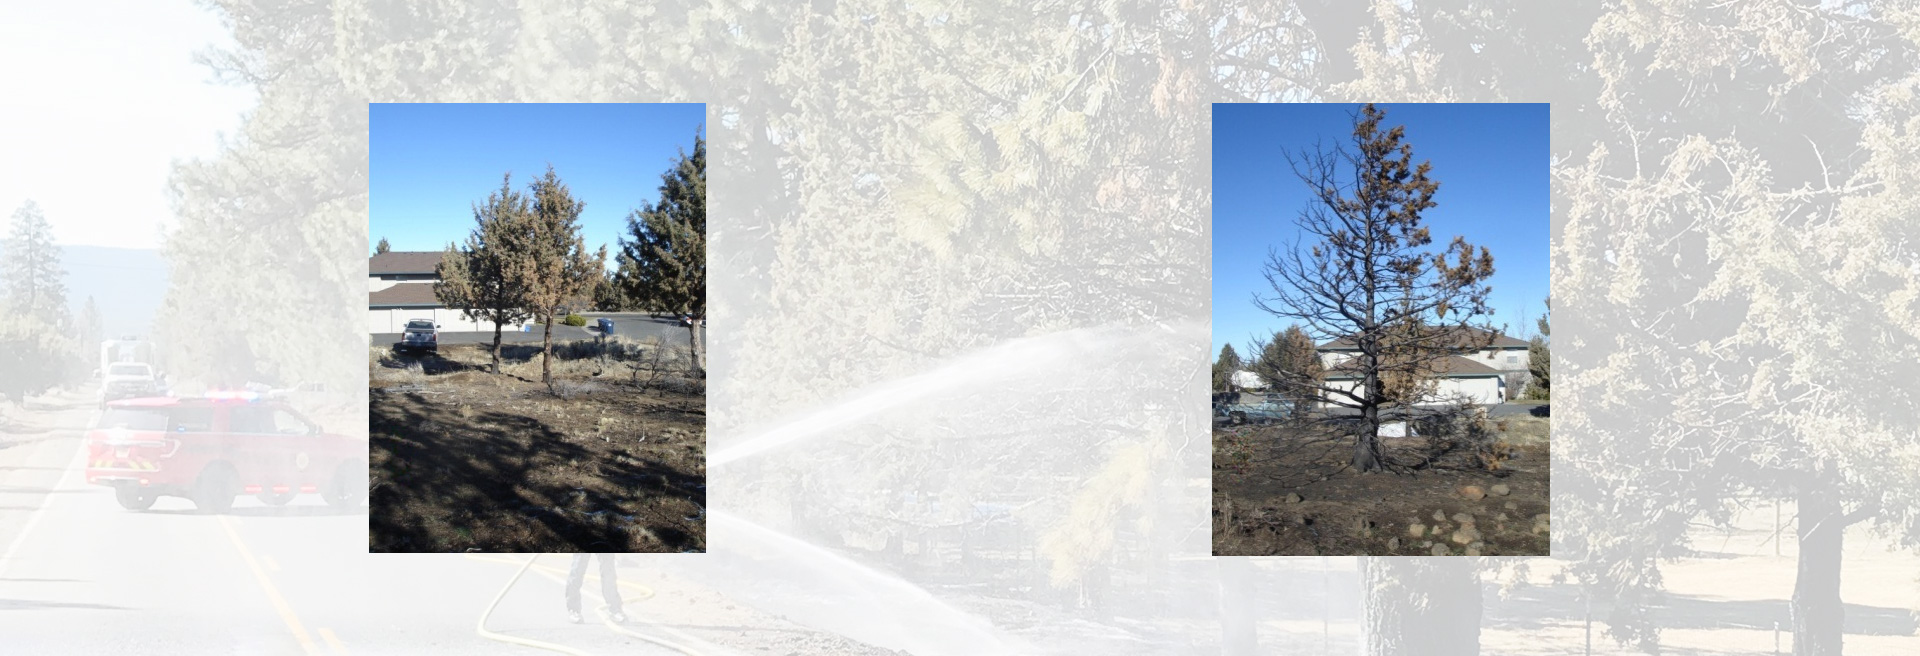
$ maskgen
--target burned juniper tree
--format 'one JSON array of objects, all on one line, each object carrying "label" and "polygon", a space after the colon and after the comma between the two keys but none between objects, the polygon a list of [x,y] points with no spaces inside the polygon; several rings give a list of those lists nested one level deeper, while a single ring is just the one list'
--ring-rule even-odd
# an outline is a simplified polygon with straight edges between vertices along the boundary
[{"label": "burned juniper tree", "polygon": [[1377,437],[1384,410],[1417,404],[1432,386],[1420,385],[1457,353],[1482,347],[1495,333],[1486,321],[1493,257],[1456,236],[1445,249],[1431,249],[1432,238],[1421,214],[1437,205],[1432,199],[1440,184],[1429,177],[1430,162],[1414,163],[1411,146],[1404,142],[1404,126],[1381,129],[1384,112],[1369,103],[1355,117],[1350,147],[1319,148],[1287,155],[1294,172],[1311,190],[1312,200],[1295,221],[1301,234],[1287,251],[1271,250],[1263,271],[1273,293],[1254,297],[1255,306],[1280,318],[1296,322],[1316,340],[1337,340],[1344,356],[1332,363],[1321,382],[1297,375],[1283,382],[1286,387],[1310,391],[1328,404],[1357,411],[1352,466],[1361,473],[1385,468]]}]

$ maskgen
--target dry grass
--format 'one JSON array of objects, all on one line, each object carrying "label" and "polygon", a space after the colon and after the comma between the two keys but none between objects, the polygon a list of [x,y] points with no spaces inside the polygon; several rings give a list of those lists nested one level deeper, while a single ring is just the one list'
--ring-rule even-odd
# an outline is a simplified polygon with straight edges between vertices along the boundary
[{"label": "dry grass", "polygon": [[1550,441],[1550,421],[1549,417],[1525,416],[1515,416],[1498,419],[1497,424],[1501,427],[1505,440],[1516,446],[1547,445]]}]

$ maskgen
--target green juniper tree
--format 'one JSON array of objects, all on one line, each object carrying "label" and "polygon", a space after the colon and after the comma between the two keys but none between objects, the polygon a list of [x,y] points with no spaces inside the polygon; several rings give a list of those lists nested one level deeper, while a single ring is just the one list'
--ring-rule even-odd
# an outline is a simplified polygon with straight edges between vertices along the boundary
[{"label": "green juniper tree", "polygon": [[702,136],[696,133],[692,155],[683,153],[663,175],[659,201],[642,207],[628,216],[628,236],[621,241],[619,280],[622,293],[633,302],[652,311],[687,315],[693,374],[704,375],[705,361],[700,335],[704,325],[706,306],[706,142]]},{"label": "green juniper tree", "polygon": [[554,316],[562,305],[576,302],[590,292],[598,277],[604,274],[606,247],[590,252],[580,234],[579,218],[586,204],[575,198],[550,165],[545,174],[529,185],[530,209],[524,227],[502,236],[504,274],[524,285],[524,307],[543,322],[542,382],[552,387],[551,362],[552,328]]},{"label": "green juniper tree", "polygon": [[509,175],[504,176],[500,190],[490,194],[485,203],[473,205],[475,225],[463,246],[449,245],[436,269],[438,280],[433,287],[436,297],[448,307],[460,309],[468,319],[493,323],[492,372],[499,373],[503,326],[525,320],[533,314],[528,298],[528,282],[516,276],[515,260],[525,255],[512,249],[518,244],[513,237],[531,228],[532,204],[526,196],[512,189]]}]

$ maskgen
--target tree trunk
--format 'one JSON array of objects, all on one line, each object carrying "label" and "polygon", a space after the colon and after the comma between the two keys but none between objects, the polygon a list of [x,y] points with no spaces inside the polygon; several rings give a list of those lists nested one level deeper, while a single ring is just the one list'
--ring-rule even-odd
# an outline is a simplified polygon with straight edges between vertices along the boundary
[{"label": "tree trunk", "polygon": [[545,315],[542,357],[542,383],[551,386],[550,364],[551,352],[551,327],[553,316],[553,312],[549,312]]},{"label": "tree trunk", "polygon": [[1356,438],[1353,465],[1356,471],[1363,473],[1383,468],[1378,439],[1380,421],[1378,405],[1367,405],[1362,408],[1361,432]]},{"label": "tree trunk", "polygon": [[500,355],[502,342],[502,328],[499,322],[495,321],[495,326],[493,343],[492,348],[492,374],[499,374],[501,357]]},{"label": "tree trunk", "polygon": [[1370,352],[1364,352],[1363,356],[1367,361],[1366,373],[1363,379],[1364,400],[1361,409],[1362,419],[1360,427],[1361,434],[1356,436],[1354,457],[1352,465],[1357,472],[1364,473],[1384,468],[1378,441],[1380,421],[1379,410],[1383,387],[1378,371],[1378,357]]},{"label": "tree trunk", "polygon": [[1361,619],[1362,653],[1368,656],[1473,656],[1478,654],[1478,637],[1481,621],[1481,592],[1475,560],[1466,558],[1440,557],[1418,558],[1358,557],[1362,599]]},{"label": "tree trunk", "polygon": [[1798,540],[1797,573],[1791,605],[1794,656],[1838,656],[1842,653],[1844,606],[1839,592],[1845,522],[1839,502],[1832,496],[1827,487],[1816,482],[1801,485],[1797,494],[1798,510]]},{"label": "tree trunk", "polygon": [[689,333],[691,353],[690,358],[692,373],[695,377],[704,377],[705,369],[705,360],[700,335],[704,322],[704,318],[697,318],[689,321]]},{"label": "tree trunk", "polygon": [[1242,557],[1215,558],[1219,579],[1218,611],[1221,623],[1222,655],[1227,656],[1251,656],[1258,653],[1256,599],[1253,591],[1255,570],[1250,559]]}]

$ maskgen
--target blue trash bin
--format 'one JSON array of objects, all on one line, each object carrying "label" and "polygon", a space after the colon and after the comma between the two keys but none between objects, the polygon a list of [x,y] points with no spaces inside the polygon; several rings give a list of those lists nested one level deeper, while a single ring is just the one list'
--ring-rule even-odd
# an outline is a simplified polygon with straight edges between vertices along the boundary
[{"label": "blue trash bin", "polygon": [[598,318],[598,324],[600,331],[604,334],[610,335],[613,331],[613,320],[609,318]]}]

